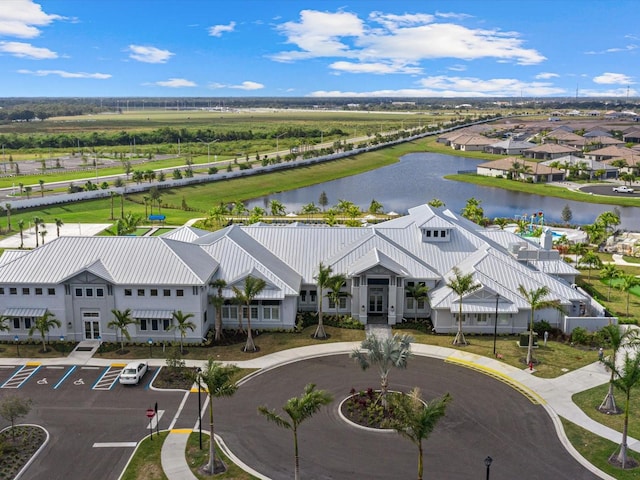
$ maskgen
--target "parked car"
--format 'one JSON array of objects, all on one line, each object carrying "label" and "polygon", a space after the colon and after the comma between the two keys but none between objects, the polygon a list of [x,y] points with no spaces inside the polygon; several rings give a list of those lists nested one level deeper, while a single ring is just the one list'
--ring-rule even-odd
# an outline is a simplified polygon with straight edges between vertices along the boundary
[{"label": "parked car", "polygon": [[613,187],[613,191],[615,192],[622,193],[633,193],[634,191],[634,189],[630,187],[622,185],[623,186],[619,186]]},{"label": "parked car", "polygon": [[137,385],[146,373],[148,369],[148,365],[144,362],[139,361],[130,363],[125,366],[120,374],[119,379],[120,384],[130,384]]}]

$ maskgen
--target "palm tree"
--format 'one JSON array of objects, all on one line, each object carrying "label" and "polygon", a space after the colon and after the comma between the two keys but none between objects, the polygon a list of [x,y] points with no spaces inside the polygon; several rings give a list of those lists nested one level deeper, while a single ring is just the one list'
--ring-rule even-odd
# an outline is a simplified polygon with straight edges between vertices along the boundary
[{"label": "palm tree", "polygon": [[138,322],[131,317],[131,310],[127,309],[123,311],[115,309],[111,310],[114,317],[112,321],[107,324],[107,327],[116,330],[116,340],[117,342],[118,333],[120,333],[121,352],[124,352],[124,339],[130,340],[131,336],[127,327]]},{"label": "palm tree", "polygon": [[214,329],[215,333],[214,340],[218,342],[221,338],[222,332],[222,308],[224,304],[225,300],[222,294],[222,290],[226,287],[227,283],[224,279],[218,279],[210,282],[210,286],[217,289],[217,295],[210,297],[210,302],[214,305],[216,312],[216,316]]},{"label": "palm tree", "polygon": [[351,295],[347,292],[341,292],[342,287],[346,284],[346,276],[343,274],[334,274],[327,280],[326,287],[329,291],[326,295],[329,299],[334,305],[336,310],[336,321],[339,317],[339,306],[341,298]]},{"label": "palm tree", "polygon": [[640,278],[639,278],[632,274],[622,274],[620,277],[621,281],[618,285],[619,289],[627,294],[626,299],[626,316],[629,317],[629,309],[631,289],[636,286],[640,284]]},{"label": "palm tree", "polygon": [[323,290],[326,288],[331,277],[332,267],[328,265],[324,266],[322,262],[320,262],[317,273],[314,277],[317,283],[318,295],[317,294],[318,320],[318,325],[313,338],[326,338],[326,333],[323,324]]},{"label": "palm tree", "polygon": [[588,270],[588,280],[590,281],[591,270],[595,268],[602,268],[602,261],[598,255],[594,251],[588,250],[582,257],[579,264]]},{"label": "palm tree", "polygon": [[286,210],[284,205],[279,201],[274,199],[270,201],[270,211],[272,216],[282,216],[286,214]]},{"label": "palm tree", "polygon": [[622,364],[619,366],[614,362],[608,359],[603,361],[606,366],[614,372],[616,377],[613,381],[613,385],[625,394],[624,421],[623,426],[622,439],[618,453],[614,453],[610,458],[610,461],[615,459],[621,466],[624,470],[627,466],[627,453],[628,447],[627,443],[631,393],[633,389],[640,385],[640,356],[637,351],[633,352],[626,351]]},{"label": "palm tree", "polygon": [[446,407],[452,397],[447,393],[443,397],[427,402],[423,401],[418,388],[414,388],[409,394],[405,394],[394,396],[391,402],[394,413],[390,418],[388,422],[388,426],[393,429],[403,437],[409,440],[417,446],[418,450],[418,480],[422,480],[423,476],[423,440],[427,439],[434,429],[438,421],[445,415]]},{"label": "palm tree", "polygon": [[44,196],[44,189],[45,181],[41,179],[40,178],[39,183],[41,194],[42,199]]},{"label": "palm tree", "polygon": [[[249,276],[248,275],[245,280],[244,290],[241,290],[234,286],[232,288],[238,302],[246,306],[247,312],[248,331],[247,332],[247,341],[243,351],[256,351],[256,347],[252,337],[251,318],[251,304],[253,300],[266,286],[266,281],[260,278]],[[238,315],[241,319],[242,314]]]},{"label": "palm tree", "polygon": [[7,226],[9,233],[11,230],[11,215],[12,207],[10,203],[6,203],[5,205],[5,209],[7,213]]},{"label": "palm tree", "polygon": [[229,213],[228,209],[222,204],[213,207],[209,212],[209,216],[211,220],[215,221],[218,227],[221,227],[227,221],[227,217]]},{"label": "palm tree", "polygon": [[43,352],[47,352],[48,350],[46,346],[46,336],[53,327],[61,328],[61,324],[60,320],[56,319],[54,314],[48,310],[46,310],[43,315],[37,318],[29,330],[28,334],[31,338],[36,331],[40,333],[42,341],[43,348]]},{"label": "palm tree", "polygon": [[3,315],[0,315],[0,331],[10,331],[10,326],[6,323],[10,321],[12,317],[7,316]]},{"label": "palm tree", "polygon": [[362,369],[366,370],[372,365],[377,365],[381,380],[381,388],[380,397],[382,405],[385,410],[388,408],[387,396],[388,386],[389,385],[388,378],[390,370],[394,367],[402,369],[406,369],[409,358],[412,356],[411,349],[411,344],[414,338],[407,334],[402,335],[396,334],[390,338],[381,339],[374,335],[368,335],[361,343],[360,348],[351,352],[350,357],[356,360]]},{"label": "palm tree", "polygon": [[206,386],[209,398],[210,435],[209,456],[209,462],[205,470],[210,474],[216,473],[215,464],[215,449],[213,411],[213,398],[228,397],[232,396],[237,390],[238,386],[233,382],[238,369],[235,365],[224,365],[210,358],[207,362],[203,369],[199,369],[196,378],[199,390],[201,383]]},{"label": "palm tree", "polygon": [[39,232],[39,227],[43,224],[43,220],[40,217],[36,216],[32,219],[34,225],[35,231],[36,245],[36,249],[39,245],[39,238],[38,240]]},{"label": "palm tree", "polygon": [[55,218],[55,222],[57,234],[57,237],[61,236],[60,235],[60,229],[64,224],[63,220],[59,218]]},{"label": "palm tree", "polygon": [[449,279],[447,286],[459,296],[458,330],[452,345],[468,345],[462,331],[462,321],[463,299],[464,296],[474,292],[481,288],[481,285],[473,280],[473,274],[471,273],[465,275],[455,266],[453,270],[454,277]]},{"label": "palm tree", "polygon": [[194,316],[192,313],[185,314],[180,310],[172,312],[172,316],[176,323],[171,325],[168,330],[174,330],[180,332],[180,352],[183,353],[183,342],[188,330],[193,331],[196,329],[196,324],[188,320]]},{"label": "palm tree", "polygon": [[406,286],[406,291],[410,298],[412,298],[414,302],[414,319],[417,323],[417,316],[418,304],[428,299],[428,287],[420,282],[414,282],[414,284]]},{"label": "palm tree", "polygon": [[[622,328],[616,324],[610,324],[603,327],[601,331],[611,347],[612,353],[606,360],[615,366],[617,363],[617,355],[620,349],[627,346],[633,349],[637,349],[640,345],[640,336],[637,329],[633,328]],[[608,391],[598,409],[599,411],[609,414],[618,414],[620,411],[616,404],[613,390],[614,386],[614,382],[616,374],[615,369],[610,369],[611,373]]]},{"label": "palm tree", "polygon": [[621,271],[613,264],[605,264],[600,273],[600,277],[606,280],[606,282],[608,285],[608,301],[610,301],[611,287],[612,287],[613,279],[620,277]]},{"label": "palm tree", "polygon": [[588,246],[581,242],[579,242],[574,244],[570,247],[571,254],[572,252],[575,256],[575,264],[578,265],[579,259],[579,257],[584,255],[588,250]]},{"label": "palm tree", "polygon": [[533,329],[534,325],[535,311],[540,309],[553,308],[557,310],[562,311],[561,303],[557,300],[543,299],[550,293],[550,289],[545,285],[533,290],[527,290],[521,283],[518,288],[518,289],[524,299],[530,306],[530,313],[529,336],[526,363],[529,366],[533,360],[532,354],[533,348]]},{"label": "palm tree", "polygon": [[112,191],[109,192],[110,196],[110,219],[113,220],[114,220],[114,197],[117,195],[116,192]]},{"label": "palm tree", "polygon": [[320,410],[321,407],[330,403],[333,399],[332,395],[327,391],[315,389],[315,384],[306,384],[303,394],[299,397],[290,398],[283,407],[284,412],[288,415],[290,421],[277,414],[275,410],[269,410],[264,406],[258,407],[258,412],[277,425],[290,430],[293,432],[295,465],[294,470],[294,480],[300,480],[299,461],[298,434],[298,429],[301,423],[311,417]]},{"label": "palm tree", "polygon": [[22,218],[18,221],[18,225],[20,233],[20,249],[24,248],[24,228],[25,222]]},{"label": "palm tree", "polygon": [[47,230],[42,229],[39,233],[41,237],[42,241],[42,245],[46,244],[45,243],[45,237],[47,234],[48,233]]}]

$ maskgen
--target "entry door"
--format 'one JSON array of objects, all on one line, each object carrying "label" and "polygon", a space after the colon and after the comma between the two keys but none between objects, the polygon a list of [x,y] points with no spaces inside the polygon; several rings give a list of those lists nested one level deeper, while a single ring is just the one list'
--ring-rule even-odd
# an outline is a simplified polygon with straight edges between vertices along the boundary
[{"label": "entry door", "polygon": [[88,340],[98,339],[100,336],[100,322],[95,320],[84,320],[84,338]]},{"label": "entry door", "polygon": [[370,287],[369,296],[369,313],[383,313],[385,309],[385,302],[384,287]]}]

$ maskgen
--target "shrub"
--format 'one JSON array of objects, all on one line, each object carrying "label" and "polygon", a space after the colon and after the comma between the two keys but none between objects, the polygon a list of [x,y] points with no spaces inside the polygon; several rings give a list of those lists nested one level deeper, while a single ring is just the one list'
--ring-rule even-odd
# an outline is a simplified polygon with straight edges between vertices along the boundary
[{"label": "shrub", "polygon": [[592,345],[594,342],[594,335],[586,330],[585,328],[581,327],[576,327],[571,334],[571,342],[575,344],[582,345]]}]

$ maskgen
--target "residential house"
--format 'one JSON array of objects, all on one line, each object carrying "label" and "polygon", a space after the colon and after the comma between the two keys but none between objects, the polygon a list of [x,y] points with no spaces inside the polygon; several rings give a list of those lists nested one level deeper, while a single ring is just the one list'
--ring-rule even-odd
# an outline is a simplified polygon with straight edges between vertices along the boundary
[{"label": "residential house", "polygon": [[552,167],[539,162],[528,161],[521,158],[513,157],[506,158],[487,162],[480,164],[476,167],[478,175],[497,177],[503,177],[531,181],[534,183],[539,183],[551,181],[563,181],[565,178],[565,173],[562,169]]},{"label": "residential house", "polygon": [[580,153],[580,150],[570,146],[555,144],[552,143],[548,144],[544,144],[528,149],[523,152],[523,157],[542,160],[550,160],[569,155],[574,155]]}]

